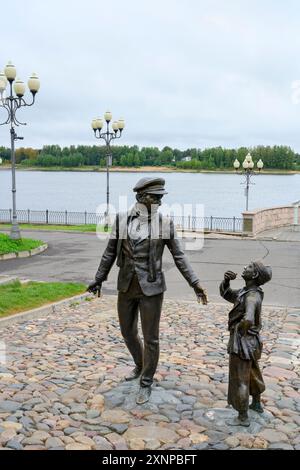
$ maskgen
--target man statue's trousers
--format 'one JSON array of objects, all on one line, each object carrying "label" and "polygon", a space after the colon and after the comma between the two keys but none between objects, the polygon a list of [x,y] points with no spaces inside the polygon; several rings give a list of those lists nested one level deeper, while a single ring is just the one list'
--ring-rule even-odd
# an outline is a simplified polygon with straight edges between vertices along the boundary
[{"label": "man statue's trousers", "polygon": [[[134,360],[136,366],[142,370],[141,379],[140,383],[142,387],[152,386],[153,378],[157,367],[159,356],[159,325],[163,300],[163,293],[152,296],[145,296],[142,291],[135,273],[127,293],[118,292],[118,313],[121,332],[127,346]],[[141,324],[144,341],[144,348],[138,333],[138,312],[140,312]]]}]

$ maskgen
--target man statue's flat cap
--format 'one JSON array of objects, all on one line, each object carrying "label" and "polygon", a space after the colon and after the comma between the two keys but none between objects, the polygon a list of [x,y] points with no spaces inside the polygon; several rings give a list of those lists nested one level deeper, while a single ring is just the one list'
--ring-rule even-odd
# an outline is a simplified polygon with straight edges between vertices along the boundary
[{"label": "man statue's flat cap", "polygon": [[168,193],[166,192],[164,187],[165,183],[165,179],[158,177],[144,177],[139,180],[133,189],[133,191],[138,192],[144,192],[152,194],[158,194],[163,195]]}]

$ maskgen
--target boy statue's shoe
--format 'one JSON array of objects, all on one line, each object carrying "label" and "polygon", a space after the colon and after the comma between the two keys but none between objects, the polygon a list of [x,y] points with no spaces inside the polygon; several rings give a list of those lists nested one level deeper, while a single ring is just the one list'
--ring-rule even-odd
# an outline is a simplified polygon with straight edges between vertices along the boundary
[{"label": "boy statue's shoe", "polygon": [[137,379],[141,374],[142,370],[143,369],[137,366],[125,377],[126,382],[127,381],[129,381]]},{"label": "boy statue's shoe", "polygon": [[249,418],[241,419],[237,417],[233,418],[235,419],[228,420],[224,422],[229,426],[241,426],[248,427],[250,426],[250,422]]},{"label": "boy statue's shoe", "polygon": [[249,409],[253,409],[252,410],[257,412],[259,413],[263,413],[264,411],[264,410],[260,402],[256,402],[254,401],[249,405]]},{"label": "boy statue's shoe", "polygon": [[151,386],[147,386],[149,387],[140,387],[138,394],[136,398],[136,403],[139,404],[143,404],[149,401],[149,400],[151,393]]}]

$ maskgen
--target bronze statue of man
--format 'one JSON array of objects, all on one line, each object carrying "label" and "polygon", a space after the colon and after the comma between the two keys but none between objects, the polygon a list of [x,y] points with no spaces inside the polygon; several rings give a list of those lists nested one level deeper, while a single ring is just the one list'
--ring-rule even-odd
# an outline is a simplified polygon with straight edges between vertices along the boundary
[{"label": "bronze statue of man", "polygon": [[[117,260],[117,265],[120,269],[118,277],[118,300],[117,304],[120,327],[122,335],[135,363],[134,370],[124,379],[129,380],[140,378],[140,387],[136,400],[139,405],[148,401],[151,393],[151,388],[159,357],[159,325],[163,300],[163,294],[166,289],[164,274],[162,270],[162,258],[165,245],[170,251],[177,267],[203,304],[207,304],[207,296],[181,247],[173,222],[169,217],[163,216],[158,211],[163,195],[167,194],[164,187],[165,179],[158,177],[146,177],[139,180],[134,189],[137,201],[130,211],[117,214],[109,241],[101,259],[100,264],[93,283],[88,287],[88,291],[100,294],[102,282],[106,280],[114,261]],[[140,312],[141,324],[144,342],[143,346],[138,333],[138,312]]]},{"label": "bronze statue of man", "polygon": [[245,281],[245,285],[242,289],[234,290],[230,288],[230,281],[236,279],[236,273],[229,271],[225,272],[224,276],[224,280],[220,285],[220,293],[223,298],[234,305],[229,314],[228,327],[230,334],[228,346],[229,360],[229,373],[228,404],[238,411],[238,417],[227,423],[231,425],[240,425],[248,427],[250,423],[248,415],[249,403],[249,396],[252,395],[252,402],[250,408],[262,414],[263,410],[260,398],[265,389],[265,386],[258,362],[261,356],[262,348],[262,342],[260,337],[261,323],[261,311],[264,294],[260,286],[271,280],[272,274],[271,266],[266,266],[260,261],[254,261],[244,268],[242,276]]}]

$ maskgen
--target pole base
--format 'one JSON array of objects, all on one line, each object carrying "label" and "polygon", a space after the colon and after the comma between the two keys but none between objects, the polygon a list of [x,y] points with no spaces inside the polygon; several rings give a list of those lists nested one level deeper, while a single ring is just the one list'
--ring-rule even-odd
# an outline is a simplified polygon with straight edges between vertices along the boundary
[{"label": "pole base", "polygon": [[20,229],[18,223],[12,223],[11,231],[10,234],[10,238],[13,240],[20,240],[22,238],[21,235]]}]

